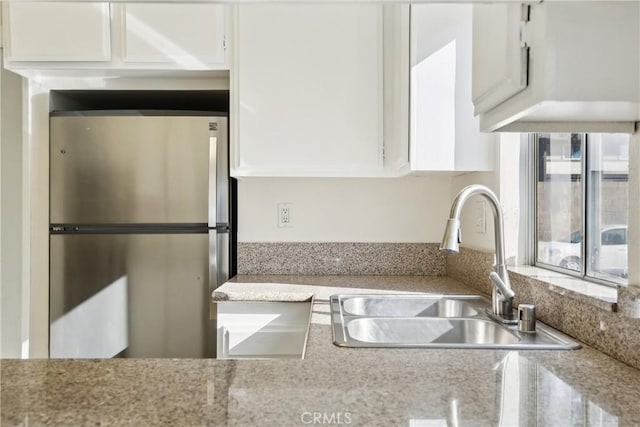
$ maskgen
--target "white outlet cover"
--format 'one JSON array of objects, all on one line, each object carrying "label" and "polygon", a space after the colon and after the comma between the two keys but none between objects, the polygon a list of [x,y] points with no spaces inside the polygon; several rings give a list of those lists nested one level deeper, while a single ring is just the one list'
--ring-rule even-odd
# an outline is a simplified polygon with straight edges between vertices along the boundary
[{"label": "white outlet cover", "polygon": [[277,224],[278,228],[289,228],[293,227],[292,207],[292,203],[277,203]]}]

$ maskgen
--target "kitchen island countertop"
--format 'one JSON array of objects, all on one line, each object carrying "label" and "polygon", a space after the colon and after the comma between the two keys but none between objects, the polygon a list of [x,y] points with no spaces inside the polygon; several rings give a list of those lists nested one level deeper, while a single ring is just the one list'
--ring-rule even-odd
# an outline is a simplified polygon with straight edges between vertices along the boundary
[{"label": "kitchen island countertop", "polygon": [[396,291],[450,293],[476,293],[451,278],[428,276],[239,276],[220,289],[256,292],[282,289],[293,292],[314,292],[315,298],[305,360],[129,359],[87,360],[0,360],[1,425],[170,425],[175,426],[228,425],[241,426],[334,425],[375,426],[495,425],[543,425],[558,426],[581,425],[640,425],[640,371],[615,360],[587,346],[579,350],[547,351],[388,349],[338,348],[332,344],[327,297],[334,293]]}]

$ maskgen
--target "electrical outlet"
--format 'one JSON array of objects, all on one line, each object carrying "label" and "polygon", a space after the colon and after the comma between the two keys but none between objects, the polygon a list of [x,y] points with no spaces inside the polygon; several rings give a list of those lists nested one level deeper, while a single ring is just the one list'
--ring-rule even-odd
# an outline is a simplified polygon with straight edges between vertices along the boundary
[{"label": "electrical outlet", "polygon": [[292,227],[292,220],[291,203],[278,203],[277,207],[278,221],[278,228],[285,228]]}]

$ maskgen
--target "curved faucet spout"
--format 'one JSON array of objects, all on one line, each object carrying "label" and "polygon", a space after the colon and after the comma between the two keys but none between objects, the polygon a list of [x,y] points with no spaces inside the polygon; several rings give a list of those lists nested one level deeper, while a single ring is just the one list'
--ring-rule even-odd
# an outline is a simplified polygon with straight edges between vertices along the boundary
[{"label": "curved faucet spout", "polygon": [[461,243],[460,224],[460,220],[450,218],[447,223],[440,250],[448,252],[459,252],[459,244]]},{"label": "curved faucet spout", "polygon": [[489,203],[492,209],[494,220],[495,253],[496,259],[495,272],[500,280],[500,286],[495,285],[496,280],[491,280],[494,284],[492,294],[493,314],[505,318],[511,317],[512,302],[514,294],[511,288],[505,258],[503,215],[500,203],[494,192],[484,185],[469,185],[461,190],[454,199],[440,249],[449,252],[458,252],[461,240],[460,225],[460,219],[462,208],[469,198],[476,195],[483,196]]}]

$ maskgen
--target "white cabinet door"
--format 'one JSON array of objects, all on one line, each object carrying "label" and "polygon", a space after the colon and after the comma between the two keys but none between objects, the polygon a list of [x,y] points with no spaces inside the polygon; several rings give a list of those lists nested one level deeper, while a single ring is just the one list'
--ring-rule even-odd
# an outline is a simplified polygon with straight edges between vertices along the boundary
[{"label": "white cabinet door", "polygon": [[170,63],[181,69],[205,69],[212,65],[225,63],[225,6],[220,4],[202,3],[129,3],[122,6],[122,39],[123,59],[124,63]]},{"label": "white cabinet door", "polygon": [[[613,1],[567,2],[534,3],[520,9],[520,17],[517,5],[474,5],[474,101],[482,131],[549,132],[622,132],[633,133],[640,115],[640,3],[636,1]],[[528,50],[527,79],[525,88],[522,74],[524,50]],[[492,24],[506,33],[499,38],[491,32]],[[518,69],[518,51],[522,62]],[[510,76],[504,70],[513,70]],[[499,20],[490,25],[493,18]]]},{"label": "white cabinet door", "polygon": [[412,173],[429,172],[455,172],[491,170],[493,166],[493,135],[479,133],[479,119],[474,116],[471,98],[472,24],[472,6],[449,4],[415,4],[411,6],[410,44],[411,48],[410,95],[410,163]]},{"label": "white cabinet door", "polygon": [[5,24],[10,21],[10,25],[5,25],[5,58],[9,61],[109,61],[111,57],[110,32],[110,3],[52,2],[6,2],[4,4]]},{"label": "white cabinet door", "polygon": [[379,174],[383,169],[382,126],[382,6],[374,4],[251,4],[238,6],[234,42],[236,57],[232,79],[232,101],[235,105],[237,125],[232,144],[232,176],[368,176]]},{"label": "white cabinet door", "polygon": [[312,301],[297,302],[238,301],[219,301],[215,305],[217,328],[217,359],[276,358],[303,358],[304,354],[312,305]]},{"label": "white cabinet door", "polygon": [[521,31],[527,18],[526,13],[528,7],[517,4],[473,4],[473,74],[472,95],[476,115],[489,110],[527,87],[527,56],[528,52]]}]

